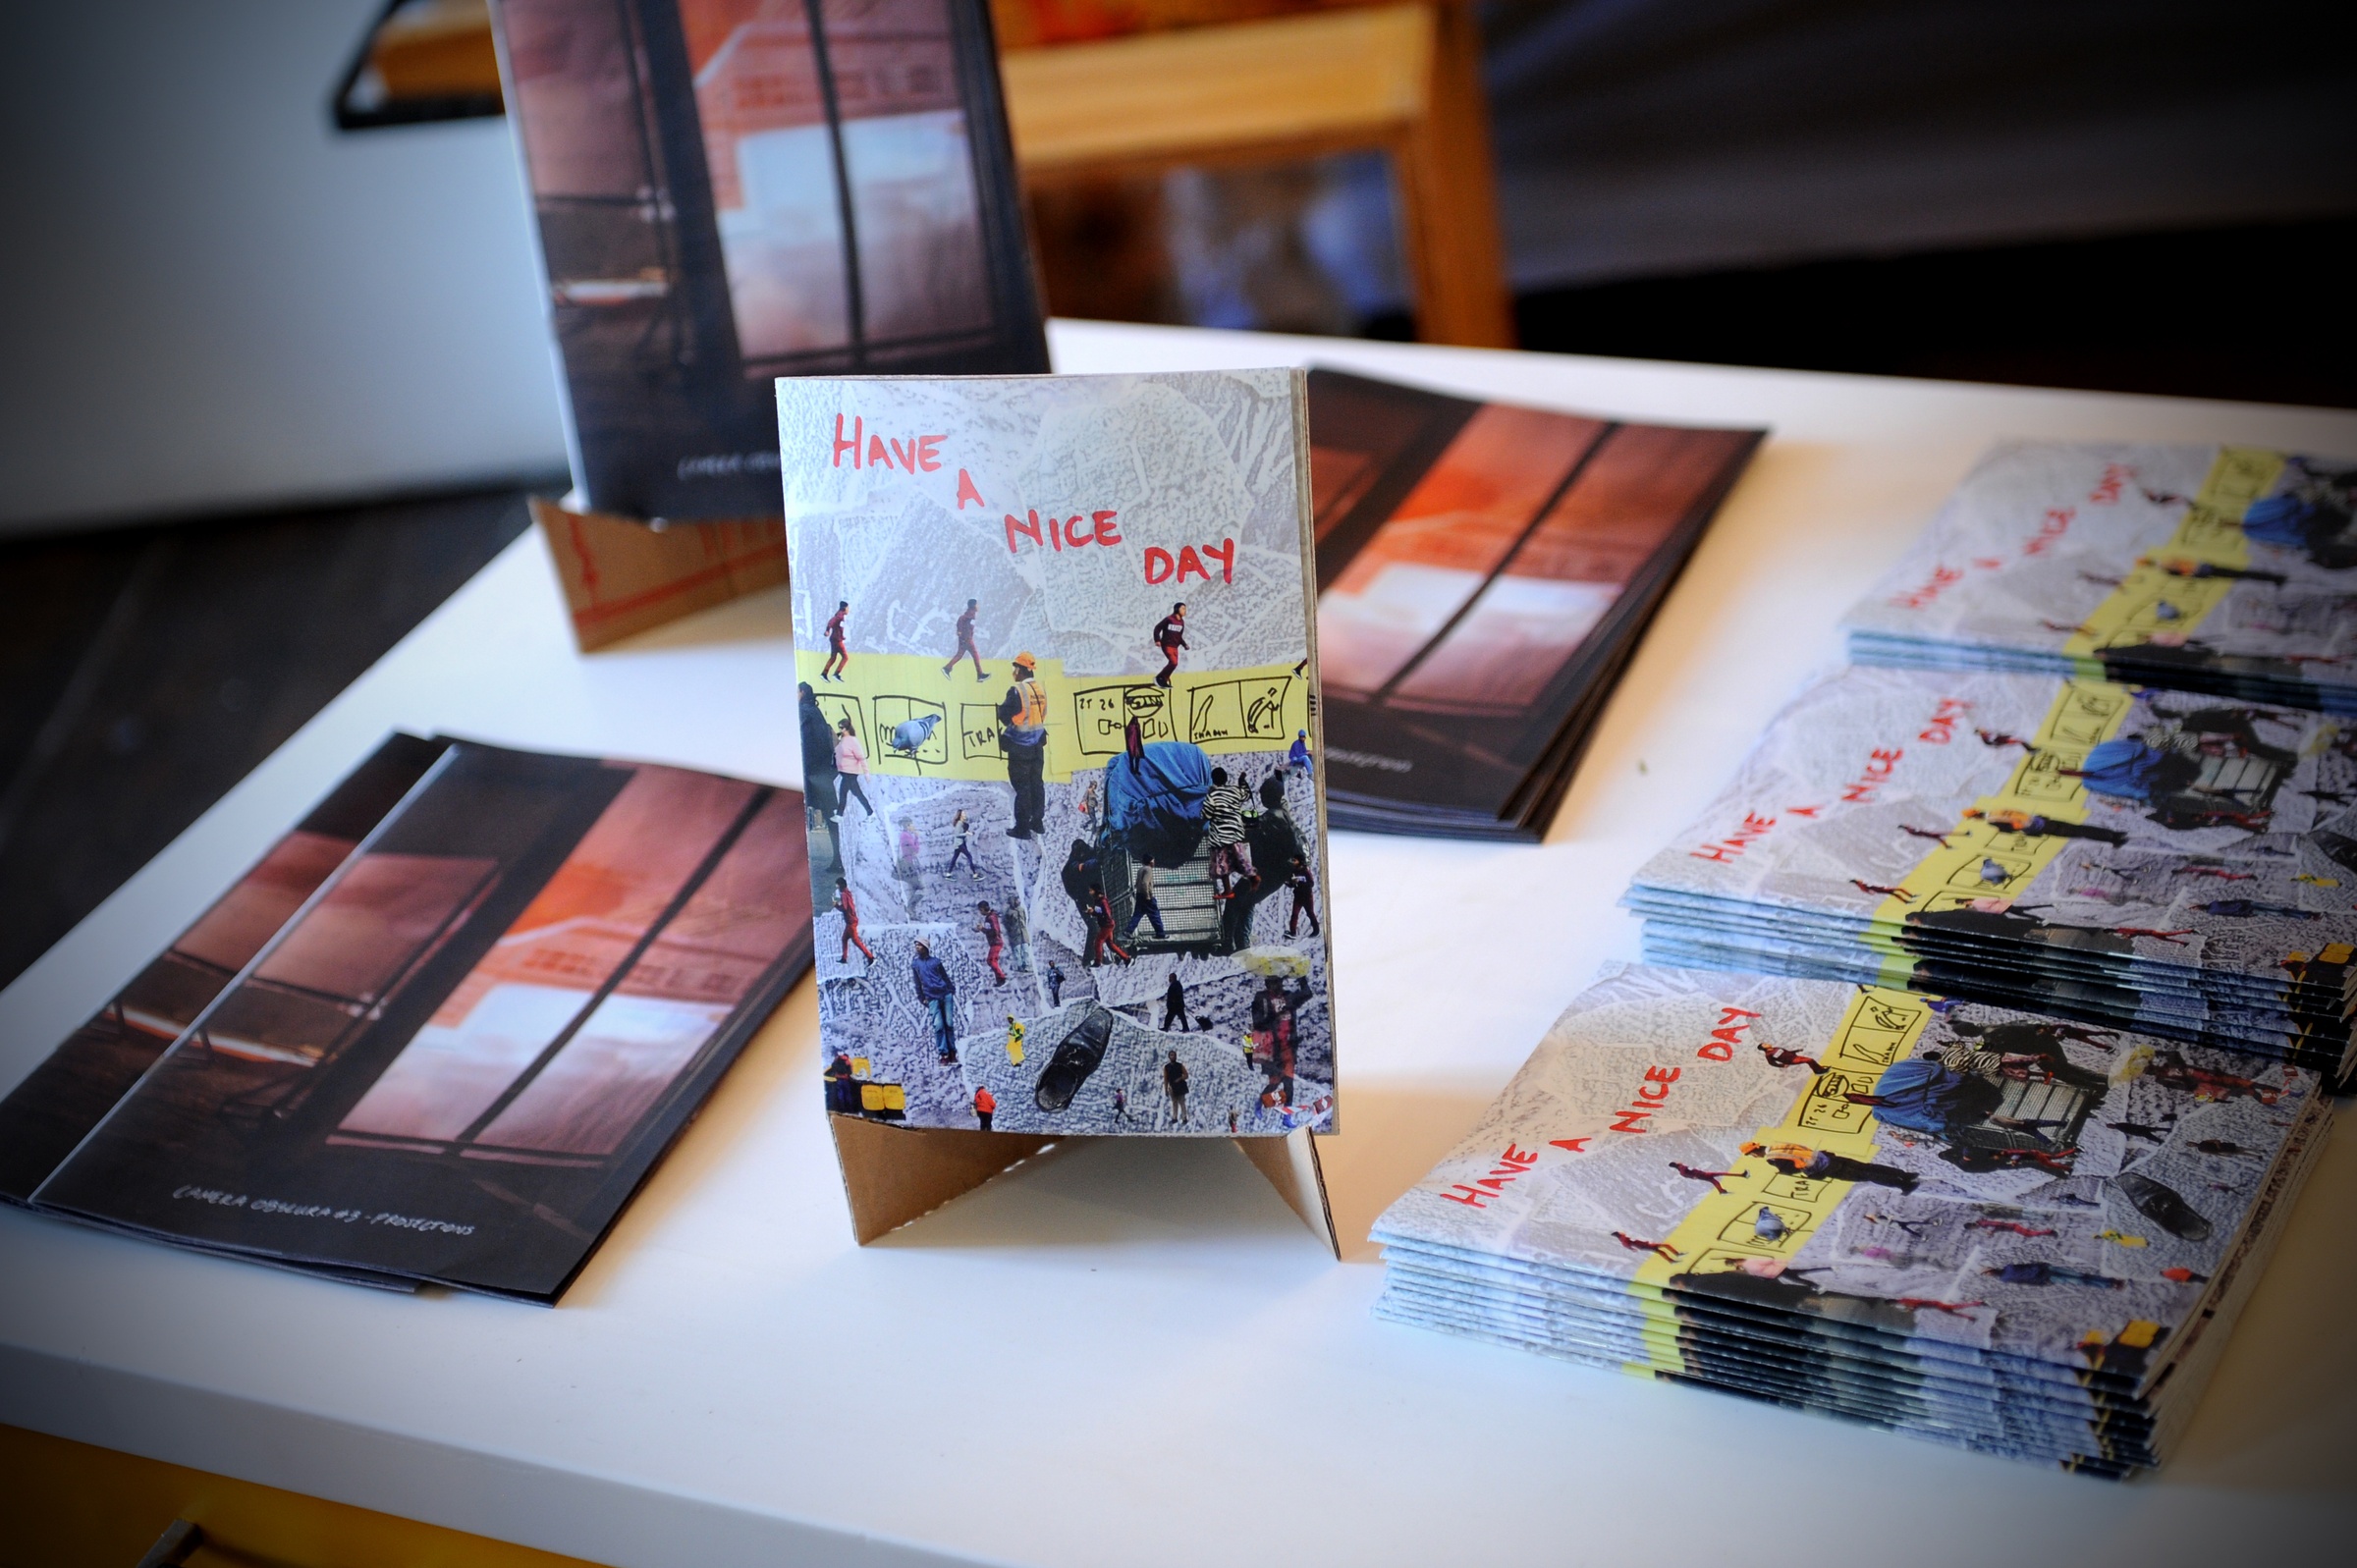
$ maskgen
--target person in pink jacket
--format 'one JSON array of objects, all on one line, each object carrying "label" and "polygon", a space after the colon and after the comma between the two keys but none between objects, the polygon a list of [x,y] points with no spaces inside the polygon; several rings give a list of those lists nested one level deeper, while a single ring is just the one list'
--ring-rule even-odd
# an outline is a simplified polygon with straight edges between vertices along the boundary
[{"label": "person in pink jacket", "polygon": [[839,784],[838,814],[847,812],[853,797],[873,816],[874,809],[864,792],[862,782],[868,763],[867,756],[850,719],[846,718],[838,722],[834,749]]}]

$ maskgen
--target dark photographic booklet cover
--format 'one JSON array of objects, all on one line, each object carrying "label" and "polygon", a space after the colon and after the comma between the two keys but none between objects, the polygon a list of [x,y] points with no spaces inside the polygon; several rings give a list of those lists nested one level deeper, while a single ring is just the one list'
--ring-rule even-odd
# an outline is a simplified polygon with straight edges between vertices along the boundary
[{"label": "dark photographic booklet cover", "polygon": [[2330,1102],[2313,1071],[1995,1006],[1878,987],[1615,965],[1569,1006],[1478,1127],[1375,1223],[1389,1276],[1377,1315],[1589,1363],[1831,1413],[1974,1449],[2115,1478],[2163,1463],[2180,1436],[2330,1133]]},{"label": "dark photographic booklet cover", "polygon": [[804,776],[811,802],[822,1050],[831,1109],[906,1125],[1050,1134],[1270,1137],[1336,1130],[1336,1055],[1324,819],[1317,784],[1312,595],[1300,372],[1262,369],[1128,375],[779,382]]},{"label": "dark photographic booklet cover", "polygon": [[810,964],[802,798],[792,790],[680,769],[394,735],[0,1104],[0,1199],[158,1239],[396,1288],[431,1282],[546,1302],[563,1292],[628,1200],[784,994]]},{"label": "dark photographic booklet cover", "polygon": [[1414,834],[1529,838],[1542,836],[1602,707],[1648,622],[1765,432],[1636,424],[1463,399],[1319,368],[1308,375],[1318,583],[1318,625],[1328,793],[1336,826]]},{"label": "dark photographic booklet cover", "polygon": [[569,409],[575,485],[593,512],[678,519],[775,515],[780,495],[772,377],[843,372],[1024,373],[1048,369],[1043,322],[1026,243],[986,0],[496,0],[506,100],[521,145]]}]

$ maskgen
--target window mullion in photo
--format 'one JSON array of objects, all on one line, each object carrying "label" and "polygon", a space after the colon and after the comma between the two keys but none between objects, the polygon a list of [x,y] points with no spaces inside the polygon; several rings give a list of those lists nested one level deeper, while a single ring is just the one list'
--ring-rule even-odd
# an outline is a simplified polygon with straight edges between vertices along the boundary
[{"label": "window mullion in photo", "polygon": [[827,37],[823,0],[804,0],[815,71],[825,114],[838,209],[846,290],[847,324],[853,368],[866,367],[866,333],[855,217],[837,88]]},{"label": "window mullion in photo", "polygon": [[1426,660],[1443,647],[1461,622],[1470,616],[1494,583],[1505,574],[1618,427],[1616,421],[1601,429],[1520,530],[1513,543],[1491,568],[1479,588],[1466,597],[1424,644],[1385,681],[1371,699],[1378,704],[1387,701]]},{"label": "window mullion in photo", "polygon": [[617,991],[650,947],[708,880],[774,791],[757,789],[669,901],[558,1034],[533,1059],[451,1143],[453,1151],[475,1142],[560,1054],[601,1006]]}]

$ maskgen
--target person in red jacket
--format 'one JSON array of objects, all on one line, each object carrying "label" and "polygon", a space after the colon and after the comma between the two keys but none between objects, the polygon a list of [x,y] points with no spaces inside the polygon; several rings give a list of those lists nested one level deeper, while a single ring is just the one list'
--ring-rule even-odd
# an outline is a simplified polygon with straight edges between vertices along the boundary
[{"label": "person in red jacket", "polygon": [[957,620],[955,625],[957,648],[951,659],[943,668],[945,677],[954,672],[960,660],[970,658],[975,671],[975,677],[978,682],[986,682],[988,678],[974,641],[974,624],[978,615],[978,601],[969,597],[962,614]]},{"label": "person in red jacket", "polygon": [[973,1108],[979,1124],[979,1130],[990,1132],[996,1108],[995,1098],[986,1086],[978,1086],[973,1097]]},{"label": "person in red jacket", "polygon": [[1176,602],[1170,615],[1156,623],[1151,633],[1151,640],[1166,659],[1166,666],[1155,677],[1155,684],[1168,688],[1178,667],[1180,651],[1188,647],[1184,634],[1184,626],[1186,606],[1184,602]]},{"label": "person in red jacket", "polygon": [[1314,878],[1301,857],[1294,856],[1286,880],[1291,898],[1287,934],[1289,941],[1294,935],[1300,920],[1306,915],[1310,923],[1313,937],[1323,934],[1314,903],[1315,884]]},{"label": "person in red jacket", "polygon": [[1089,946],[1083,961],[1086,966],[1093,967],[1103,964],[1108,950],[1118,962],[1131,962],[1131,955],[1117,942],[1115,934],[1115,917],[1101,883],[1091,883],[1089,890],[1088,911],[1090,920]]},{"label": "person in red jacket", "polygon": [[976,906],[980,921],[976,929],[984,938],[987,946],[986,962],[998,986],[1003,987],[1008,981],[1002,958],[1004,944],[1004,929],[1001,917],[987,900],[980,900]]},{"label": "person in red jacket", "polygon": [[844,921],[842,947],[839,962],[848,962],[849,951],[855,946],[870,964],[875,960],[873,952],[859,933],[857,909],[854,896],[844,878],[838,877],[833,906],[842,913]]},{"label": "person in red jacket", "polygon": [[821,671],[821,678],[840,681],[842,672],[848,665],[845,623],[848,614],[848,601],[839,601],[838,608],[823,627],[830,651]]}]

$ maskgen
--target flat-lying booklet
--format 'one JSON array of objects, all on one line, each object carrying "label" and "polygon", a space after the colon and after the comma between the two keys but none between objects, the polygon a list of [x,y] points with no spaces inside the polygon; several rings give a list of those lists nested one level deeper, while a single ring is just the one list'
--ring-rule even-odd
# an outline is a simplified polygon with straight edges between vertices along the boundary
[{"label": "flat-lying booklet", "polygon": [[1806,981],[1615,965],[1569,1006],[1474,1131],[1376,1222],[1389,1270],[1381,1316],[1858,1419],[1977,1449],[2116,1476],[2160,1463],[2183,1429],[2329,1130],[2330,1103],[2316,1074],[2280,1063],[1905,992]]},{"label": "flat-lying booklet", "polygon": [[2329,716],[2056,676],[1849,668],[1813,682],[1779,715],[1707,811],[1638,871],[1625,901],[1647,919],[1647,955],[1662,961],[1871,981],[2039,1007],[2203,1043],[2276,1054],[2337,1073],[2349,1062],[2353,944],[2357,946],[2357,737]]},{"label": "flat-lying booklet", "polygon": [[553,1302],[776,1002],[808,967],[810,938],[801,798],[793,791],[701,772],[396,735],[345,780],[171,945],[0,1101],[0,1199],[166,1241],[397,1289],[435,1283]]},{"label": "flat-lying booklet", "polygon": [[1087,377],[795,380],[778,383],[828,1107],[910,1126],[1053,1133],[1270,1135],[1334,1128],[1335,1044],[1328,946],[1302,387],[1298,371],[1271,370]]},{"label": "flat-lying booklet", "polygon": [[1762,437],[1761,430],[1648,425],[1464,399],[1319,368],[1309,375],[1320,655],[1328,737],[1328,789],[1338,827],[1425,835],[1534,839],[1544,834],[1604,706],[1653,616]]},{"label": "flat-lying booklet", "polygon": [[2357,463],[2247,447],[2018,443],[1999,447],[1980,460],[1913,548],[1845,618],[1851,656],[1861,662],[2074,674],[2347,713],[2357,712]]}]

